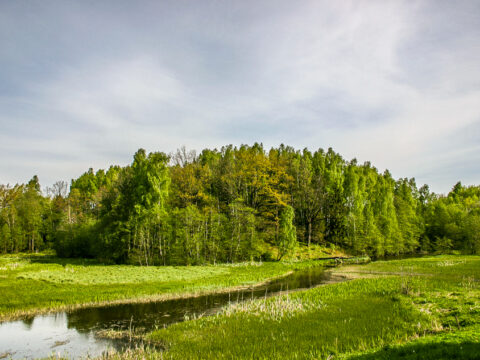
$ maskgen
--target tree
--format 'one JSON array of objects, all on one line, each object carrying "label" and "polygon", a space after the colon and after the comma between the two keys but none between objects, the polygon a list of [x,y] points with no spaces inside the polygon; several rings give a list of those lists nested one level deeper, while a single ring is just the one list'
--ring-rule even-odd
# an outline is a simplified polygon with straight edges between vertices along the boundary
[{"label": "tree", "polygon": [[34,176],[25,187],[22,195],[18,200],[17,210],[18,212],[24,235],[27,246],[27,250],[33,252],[40,249],[43,243],[43,239],[41,234],[44,200],[41,194],[39,181],[37,176]]},{"label": "tree", "polygon": [[480,186],[463,186],[459,181],[448,195],[435,195],[425,185],[417,189],[414,179],[394,179],[387,170],[382,174],[368,162],[360,166],[356,160],[346,161],[330,148],[326,152],[320,149],[312,153],[306,149],[299,151],[284,145],[266,151],[261,143],[236,147],[228,144],[219,150],[204,149],[199,155],[183,147],[170,157],[162,153],[147,153],[142,148],[136,152],[130,166],[111,166],[107,171],[90,169],[72,181],[69,190],[66,182],[57,182],[42,195],[38,179],[35,175],[27,184],[0,185],[0,252],[35,251],[52,247],[61,256],[97,257],[102,259],[146,265],[157,264],[196,264],[239,261],[263,257],[272,258],[271,250],[278,247],[278,258],[282,258],[295,247],[296,235],[307,244],[335,245],[350,253],[378,256],[427,251],[460,251],[477,254],[480,250]]},{"label": "tree", "polygon": [[146,151],[140,148],[134,156],[133,164],[124,170],[118,177],[118,182],[105,197],[102,203],[103,209],[102,219],[103,229],[102,242],[104,246],[104,251],[112,253],[117,261],[124,261],[133,255],[138,263],[148,265],[160,257],[165,256],[163,246],[167,220],[166,208],[170,179],[167,165],[169,157],[163,153],[151,153],[147,156]]},{"label": "tree", "polygon": [[259,255],[257,243],[258,241],[258,237],[256,229],[256,220],[253,209],[245,205],[242,200],[238,200],[229,205],[230,212],[228,217],[229,221],[229,226],[225,227],[228,231],[228,250],[227,261],[232,263],[241,260],[245,260]]},{"label": "tree", "polygon": [[278,260],[295,249],[297,242],[296,233],[296,229],[293,224],[294,216],[294,209],[290,206],[286,206],[282,212],[280,217],[280,221],[278,241],[278,251],[279,253]]},{"label": "tree", "polygon": [[325,207],[325,202],[326,198],[324,178],[319,172],[315,172],[313,162],[312,154],[305,148],[303,153],[292,159],[289,171],[293,179],[293,183],[292,204],[296,212],[297,223],[304,227],[304,241],[309,247],[312,241],[314,226],[320,218]]}]

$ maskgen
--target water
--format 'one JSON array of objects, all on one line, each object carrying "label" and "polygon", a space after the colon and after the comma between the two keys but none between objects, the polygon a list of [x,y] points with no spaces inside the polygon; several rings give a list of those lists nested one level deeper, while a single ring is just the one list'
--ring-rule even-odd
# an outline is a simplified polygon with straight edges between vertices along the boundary
[{"label": "water", "polygon": [[203,296],[149,303],[138,303],[80,309],[70,312],[62,312],[46,315],[39,315],[26,320],[7,322],[0,324],[0,357],[29,359],[47,357],[53,354],[57,356],[67,356],[71,358],[78,358],[88,356],[97,356],[110,349],[119,350],[126,345],[119,340],[103,339],[97,336],[98,331],[105,329],[147,331],[159,328],[197,316],[202,316],[215,314],[224,306],[231,302],[241,301],[275,295],[282,291],[290,291],[310,288],[325,283],[339,280],[334,278],[321,267],[317,267],[295,272],[281,279],[275,280],[267,284],[228,293],[214,294]]}]

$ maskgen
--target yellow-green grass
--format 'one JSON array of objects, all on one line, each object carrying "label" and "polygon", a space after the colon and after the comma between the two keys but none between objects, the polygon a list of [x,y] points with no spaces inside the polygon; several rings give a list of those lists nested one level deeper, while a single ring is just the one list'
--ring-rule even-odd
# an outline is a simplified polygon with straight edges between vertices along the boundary
[{"label": "yellow-green grass", "polygon": [[477,276],[477,280],[480,280],[479,266],[480,256],[443,255],[430,256],[397,260],[376,261],[360,267],[346,267],[338,270],[344,273],[349,272],[361,274],[365,273],[377,275],[383,275],[428,276],[433,276],[436,278],[447,278],[454,280],[460,277],[473,277]]},{"label": "yellow-green grass", "polygon": [[377,359],[419,359],[423,358],[442,359],[474,359],[480,356],[480,257],[476,256],[437,256],[386,262],[381,262],[335,269],[336,273],[351,277],[356,268],[355,279],[347,282],[335,284],[264,300],[256,300],[242,304],[232,304],[217,316],[192,320],[150,333],[146,338],[162,347],[165,351],[149,350],[131,351],[114,355],[120,358],[133,358],[137,357],[175,359],[237,359],[241,358],[254,359]]},{"label": "yellow-green grass", "polygon": [[[340,249],[329,247],[322,246],[317,244],[312,244],[308,246],[304,244],[300,244],[290,253],[286,255],[281,259],[286,260],[312,260],[320,258],[335,257],[346,257],[348,256],[345,252]],[[274,246],[265,245],[265,252],[272,254],[272,258],[275,259],[278,257],[278,248]]]},{"label": "yellow-green grass", "polygon": [[228,291],[235,288],[261,283],[273,278],[284,276],[293,270],[321,264],[313,261],[293,262],[266,262],[262,263],[252,262],[247,263],[198,266],[172,266],[146,267],[123,265],[103,265],[91,260],[77,259],[61,259],[45,254],[32,255],[26,254],[0,256],[0,320],[7,320],[42,312],[86,306],[125,302],[152,301],[180,297],[192,296],[210,292]]}]

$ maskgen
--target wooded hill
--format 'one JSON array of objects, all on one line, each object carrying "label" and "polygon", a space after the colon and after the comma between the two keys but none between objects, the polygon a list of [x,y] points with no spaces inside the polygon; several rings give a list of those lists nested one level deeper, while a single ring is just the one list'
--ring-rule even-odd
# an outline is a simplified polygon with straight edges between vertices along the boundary
[{"label": "wooded hill", "polygon": [[356,160],[347,161],[332,150],[300,151],[284,145],[266,151],[261,144],[235,146],[230,145],[217,150],[204,149],[199,155],[182,149],[171,155],[157,152],[148,154],[142,148],[135,154],[132,164],[126,167],[112,166],[107,170],[94,171],[90,169],[69,184],[59,181],[43,193],[36,175],[28,184],[9,186],[0,184],[0,253],[55,249],[60,257],[92,257],[119,262],[146,264],[196,264],[279,258],[290,252],[301,241],[304,245],[317,244],[340,248],[352,254],[366,254],[377,256],[424,252],[445,252],[456,250],[467,253],[480,253],[480,186],[464,187],[458,182],[447,196],[430,193],[427,184],[418,189],[414,179],[393,179],[388,171],[381,173],[368,162],[359,165]]}]

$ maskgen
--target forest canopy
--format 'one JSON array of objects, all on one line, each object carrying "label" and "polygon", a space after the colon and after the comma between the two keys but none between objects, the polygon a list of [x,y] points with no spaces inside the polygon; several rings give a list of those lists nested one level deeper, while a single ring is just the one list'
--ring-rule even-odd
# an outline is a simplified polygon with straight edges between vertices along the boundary
[{"label": "forest canopy", "polygon": [[204,149],[200,154],[182,149],[171,155],[138,149],[130,166],[112,166],[107,170],[89,170],[69,183],[59,181],[42,193],[37,175],[26,184],[0,185],[0,253],[9,253],[53,249],[62,257],[91,257],[122,263],[133,263],[145,265],[194,264],[280,259],[301,243],[304,247],[312,244],[340,248],[349,253],[375,256],[458,251],[471,254],[480,252],[480,186],[463,186],[459,181],[446,196],[430,192],[427,184],[418,188],[414,179],[394,179],[388,171],[381,173],[368,162],[360,165],[355,159],[348,161],[332,150],[302,151],[284,145],[267,150],[260,144],[236,146],[229,145],[217,150]]}]

